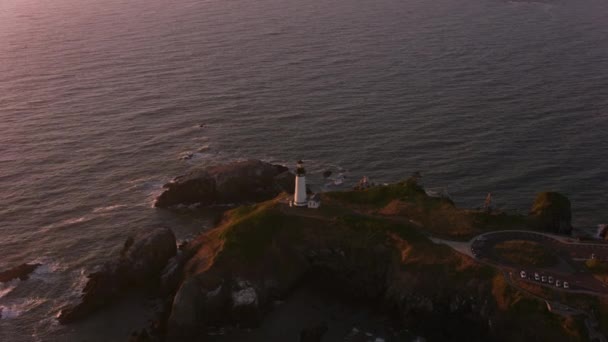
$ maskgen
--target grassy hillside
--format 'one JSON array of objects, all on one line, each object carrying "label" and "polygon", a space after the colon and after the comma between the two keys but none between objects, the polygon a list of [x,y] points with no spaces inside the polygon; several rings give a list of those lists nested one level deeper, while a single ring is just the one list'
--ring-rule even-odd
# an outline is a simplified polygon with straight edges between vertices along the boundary
[{"label": "grassy hillside", "polygon": [[513,265],[532,265],[538,267],[550,267],[556,265],[559,261],[555,254],[546,247],[541,244],[531,241],[513,240],[511,241],[501,242],[494,247],[497,257]]},{"label": "grassy hillside", "polygon": [[440,237],[463,240],[467,240],[480,233],[497,230],[520,229],[526,227],[526,217],[519,215],[514,215],[498,212],[489,213],[484,211],[457,208],[451,200],[427,196],[423,189],[411,180],[389,185],[374,187],[363,190],[343,192],[332,192],[324,194],[324,198],[332,203],[336,202],[362,212],[414,222],[426,231]]},{"label": "grassy hillside", "polygon": [[[488,214],[458,209],[449,201],[429,197],[414,184],[404,183],[358,191],[325,193],[321,210],[289,207],[282,198],[229,211],[220,225],[190,244],[197,251],[187,267],[187,274],[206,274],[205,281],[220,284],[220,278],[228,276],[248,279],[255,283],[273,283],[275,287],[286,291],[297,285],[300,279],[314,270],[322,269],[324,277],[319,280],[330,283],[341,292],[359,296],[381,296],[384,304],[396,312],[405,325],[417,327],[426,337],[437,340],[472,338],[471,332],[479,330],[481,340],[490,336],[503,336],[502,340],[512,341],[529,340],[582,340],[580,320],[565,320],[547,312],[544,304],[511,289],[497,271],[456,252],[444,245],[435,244],[427,238],[427,231],[445,236],[464,238],[479,232],[500,228],[518,228],[519,217]],[[493,327],[486,327],[489,319]]]}]

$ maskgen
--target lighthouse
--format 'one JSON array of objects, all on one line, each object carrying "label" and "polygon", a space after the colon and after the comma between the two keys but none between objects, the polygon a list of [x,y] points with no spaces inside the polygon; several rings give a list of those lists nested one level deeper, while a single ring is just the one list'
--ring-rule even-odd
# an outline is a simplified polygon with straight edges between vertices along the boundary
[{"label": "lighthouse", "polygon": [[295,187],[294,200],[293,204],[299,207],[303,207],[308,205],[306,189],[306,185],[305,174],[306,172],[303,165],[303,161],[299,160],[296,166],[296,172]]}]

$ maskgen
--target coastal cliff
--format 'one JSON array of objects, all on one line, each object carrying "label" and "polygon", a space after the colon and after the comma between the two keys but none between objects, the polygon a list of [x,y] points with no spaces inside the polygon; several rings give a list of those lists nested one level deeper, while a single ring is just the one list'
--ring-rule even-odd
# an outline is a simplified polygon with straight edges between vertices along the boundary
[{"label": "coastal cliff", "polygon": [[[351,300],[375,303],[385,312],[391,313],[399,323],[431,341],[450,340],[518,341],[539,338],[543,340],[578,340],[581,332],[575,323],[547,313],[543,304],[511,290],[497,271],[455,251],[446,246],[433,243],[427,236],[427,227],[445,235],[464,236],[526,219],[502,214],[485,214],[456,208],[451,201],[428,197],[414,182],[402,183],[360,191],[322,194],[323,207],[319,210],[288,207],[286,194],[256,205],[242,207],[229,211],[221,224],[190,242],[185,253],[192,255],[183,268],[183,278],[174,298],[167,323],[167,341],[180,341],[194,339],[204,340],[209,329],[226,325],[247,328],[257,327],[277,300],[284,300],[303,283],[313,283],[318,287]],[[455,217],[468,219],[454,231],[442,225]],[[403,211],[409,211],[416,220],[404,219]]]},{"label": "coastal cliff", "polygon": [[218,204],[237,204],[257,202],[273,198],[282,192],[293,191],[295,182],[293,174],[289,172],[287,167],[271,164],[257,160],[247,160],[221,165],[217,165],[193,171],[185,175],[177,177],[172,181],[164,185],[164,190],[154,203],[155,207],[165,208],[178,205],[189,205],[196,204],[204,206]]},{"label": "coastal cliff", "polygon": [[[165,207],[179,204],[258,203],[241,206],[225,212],[221,222],[183,245],[176,251],[174,234],[168,229],[157,229],[128,239],[120,256],[97,272],[91,274],[80,304],[62,309],[59,321],[68,323],[78,320],[131,291],[152,283],[164,304],[150,331],[135,332],[130,341],[208,341],[211,333],[222,328],[253,329],[260,326],[268,313],[303,287],[311,286],[333,296],[355,303],[367,303],[392,318],[394,324],[430,341],[461,340],[485,341],[562,340],[582,340],[584,335],[581,321],[548,313],[545,304],[510,287],[502,272],[454,250],[446,245],[434,243],[431,237],[465,242],[480,234],[493,231],[527,229],[552,230],[557,226],[539,226],[539,222],[558,222],[559,233],[572,213],[561,197],[540,195],[529,217],[501,212],[459,208],[449,199],[429,197],[414,177],[398,183],[351,191],[322,193],[320,209],[295,208],[288,205],[291,196],[281,189],[293,188],[293,175],[282,167],[253,160],[208,168],[177,179],[168,185],[155,205]],[[302,326],[302,341],[319,341],[328,327],[324,321],[313,327]]]},{"label": "coastal cliff", "polygon": [[536,197],[531,209],[529,216],[530,226],[537,230],[550,232],[560,234],[571,234],[573,228],[571,222],[572,221],[571,206],[570,200],[562,194],[555,192],[540,192]]}]

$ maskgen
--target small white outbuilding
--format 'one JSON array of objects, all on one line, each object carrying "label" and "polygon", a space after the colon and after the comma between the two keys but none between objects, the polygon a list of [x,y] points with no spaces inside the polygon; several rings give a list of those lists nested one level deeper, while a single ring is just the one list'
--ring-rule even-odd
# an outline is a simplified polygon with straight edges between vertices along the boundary
[{"label": "small white outbuilding", "polygon": [[307,203],[308,208],[312,208],[315,209],[319,208],[321,203],[321,199],[319,194],[314,194],[308,198],[308,205]]}]

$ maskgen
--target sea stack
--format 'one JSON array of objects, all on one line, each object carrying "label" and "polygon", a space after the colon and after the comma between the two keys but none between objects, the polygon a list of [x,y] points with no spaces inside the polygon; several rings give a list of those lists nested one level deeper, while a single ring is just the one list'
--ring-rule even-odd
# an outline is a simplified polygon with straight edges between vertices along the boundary
[{"label": "sea stack", "polygon": [[305,176],[306,172],[302,160],[298,160],[296,167],[296,176],[295,187],[294,200],[293,204],[300,207],[307,206],[307,200],[306,183]]}]

